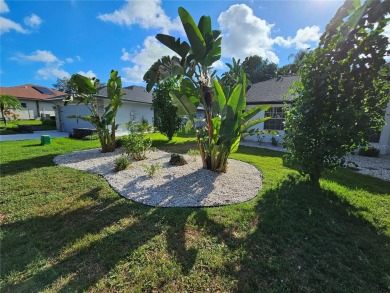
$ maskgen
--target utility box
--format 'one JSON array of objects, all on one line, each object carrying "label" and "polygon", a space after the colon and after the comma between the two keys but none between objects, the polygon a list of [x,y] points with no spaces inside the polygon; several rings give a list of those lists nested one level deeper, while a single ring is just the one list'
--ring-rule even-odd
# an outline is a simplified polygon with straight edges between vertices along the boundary
[{"label": "utility box", "polygon": [[46,145],[50,144],[51,140],[50,135],[42,135],[41,138],[41,145]]}]

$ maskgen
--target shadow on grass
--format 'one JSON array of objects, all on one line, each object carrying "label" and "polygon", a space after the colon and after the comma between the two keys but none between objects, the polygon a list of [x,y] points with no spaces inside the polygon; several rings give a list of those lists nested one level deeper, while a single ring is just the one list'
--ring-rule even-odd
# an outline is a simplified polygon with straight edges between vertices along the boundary
[{"label": "shadow on grass", "polygon": [[239,281],[237,292],[252,292],[265,288],[269,290],[299,292],[318,292],[322,291],[335,292],[345,291],[356,292],[385,292],[390,286],[389,274],[390,256],[389,238],[378,233],[374,227],[360,215],[359,211],[353,206],[340,200],[338,195],[333,192],[310,186],[307,182],[292,176],[279,184],[276,188],[266,191],[257,207],[259,222],[255,232],[251,234],[245,242],[247,254],[242,263],[242,268],[237,277]]},{"label": "shadow on grass", "polygon": [[[121,261],[156,236],[164,232],[167,236],[168,250],[181,266],[184,274],[188,274],[195,262],[197,254],[195,249],[185,249],[185,222],[194,209],[154,209],[119,198],[100,199],[100,203],[93,206],[81,208],[72,211],[59,213],[49,217],[38,217],[8,225],[3,226],[4,236],[2,242],[2,250],[8,252],[2,256],[2,265],[1,278],[8,281],[3,282],[2,292],[21,292],[25,291],[36,292],[55,286],[62,291],[77,292],[85,290],[94,285],[117,265]],[[93,189],[81,196],[82,198],[95,197],[100,189]],[[56,284],[68,276],[71,276],[68,282],[60,285]],[[21,275],[20,280],[12,281],[12,275]],[[131,219],[130,223],[119,225],[126,219]],[[36,271],[30,272],[32,267],[37,267]],[[52,260],[53,264],[47,264],[48,260]],[[155,225],[162,222],[164,225]]]},{"label": "shadow on grass", "polygon": [[52,166],[54,165],[53,158],[57,155],[55,154],[50,154],[48,155],[44,155],[42,156],[19,160],[7,162],[8,163],[1,164],[1,176],[5,176],[14,175],[22,172],[29,171],[33,169],[45,167]]},{"label": "shadow on grass", "polygon": [[198,211],[194,217],[198,226],[206,229],[207,233],[228,246],[230,251],[245,251],[239,263],[225,263],[226,273],[238,281],[236,292],[387,292],[390,285],[390,253],[389,238],[381,233],[360,215],[362,211],[347,203],[342,201],[336,193],[317,187],[313,187],[299,177],[292,176],[281,182],[276,188],[266,190],[256,207],[258,223],[254,231],[244,238],[237,238],[222,224],[216,222],[203,210]]}]

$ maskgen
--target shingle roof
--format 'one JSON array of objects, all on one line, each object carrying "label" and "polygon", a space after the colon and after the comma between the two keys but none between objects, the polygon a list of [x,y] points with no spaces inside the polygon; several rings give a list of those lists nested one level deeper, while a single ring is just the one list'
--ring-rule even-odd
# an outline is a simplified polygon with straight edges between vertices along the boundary
[{"label": "shingle roof", "polygon": [[[42,86],[31,84],[25,84],[20,86],[8,87],[0,87],[0,95],[10,95],[20,99],[43,100],[59,97],[65,96],[66,94],[62,92]],[[39,92],[41,91],[46,93]]]},{"label": "shingle roof", "polygon": [[[148,93],[144,87],[138,86],[131,86],[123,88],[123,92],[126,94],[122,97],[122,100],[135,102],[152,104],[152,100],[153,98],[152,93]],[[107,87],[105,87],[99,90],[99,94],[96,96],[103,97],[107,97]]]},{"label": "shingle roof", "polygon": [[292,100],[292,96],[288,96],[286,100],[285,96],[288,92],[290,87],[294,81],[298,80],[299,76],[288,76],[284,77],[279,77],[275,78],[265,81],[253,84],[247,93],[247,104],[263,104],[282,103],[287,102]]}]

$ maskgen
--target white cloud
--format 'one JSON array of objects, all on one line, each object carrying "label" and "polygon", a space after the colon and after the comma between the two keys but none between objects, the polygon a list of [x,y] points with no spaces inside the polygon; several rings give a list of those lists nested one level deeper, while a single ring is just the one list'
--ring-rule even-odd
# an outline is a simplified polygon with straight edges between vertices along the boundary
[{"label": "white cloud", "polygon": [[94,77],[96,78],[97,77],[95,73],[92,71],[90,70],[86,72],[82,71],[79,71],[78,74],[91,78]]},{"label": "white cloud", "polygon": [[222,61],[220,60],[218,60],[212,64],[212,68],[215,70],[223,70],[227,68],[226,64]]},{"label": "white cloud", "polygon": [[35,14],[30,15],[32,16],[26,17],[24,19],[24,23],[28,26],[32,27],[33,28],[37,28],[41,25],[42,21],[42,19],[38,16]]},{"label": "white cloud", "polygon": [[222,52],[225,57],[233,57],[241,59],[251,55],[258,55],[278,64],[279,59],[272,50],[274,42],[271,36],[272,25],[254,15],[253,10],[245,4],[237,4],[232,6],[226,11],[222,12],[218,18],[218,22],[223,33]]},{"label": "white cloud", "polygon": [[70,78],[70,74],[60,67],[62,66],[58,64],[54,65],[52,64],[48,64],[47,66],[37,71],[37,79],[52,80],[54,80],[58,78],[62,79],[63,78]]},{"label": "white cloud", "polygon": [[25,29],[19,24],[11,20],[0,16],[0,34],[6,33],[12,31],[10,30],[14,30],[20,33],[26,34],[30,32],[29,31]]},{"label": "white cloud", "polygon": [[121,60],[126,61],[131,61],[131,57],[130,53],[127,52],[125,48],[122,48],[122,53],[123,53],[121,57]]},{"label": "white cloud", "polygon": [[182,31],[182,26],[178,17],[172,20],[167,16],[161,5],[161,0],[135,1],[127,0],[127,3],[122,8],[111,13],[107,13],[98,15],[98,18],[103,21],[109,22],[130,27],[133,25],[138,24],[141,28],[148,29],[162,29],[163,33],[168,33],[170,31]]},{"label": "white cloud", "polygon": [[76,57],[77,61],[81,62],[82,60],[82,58],[81,57],[77,55]]},{"label": "white cloud", "polygon": [[17,61],[22,62],[28,61],[33,62],[40,62],[47,63],[60,62],[60,61],[52,52],[45,50],[36,50],[36,51],[32,53],[29,55],[25,55],[20,53],[10,59]]},{"label": "white cloud", "polygon": [[295,48],[299,50],[304,49],[310,48],[312,44],[313,45],[317,45],[319,41],[320,37],[320,28],[315,25],[310,27],[306,27],[302,29],[298,29],[298,30],[295,37],[293,38],[289,37],[286,39],[280,36],[275,38],[275,44],[277,44],[280,46],[286,47],[290,47],[295,46]]},{"label": "white cloud", "polygon": [[5,0],[0,0],[0,13],[5,13],[9,12],[9,10],[8,6],[5,2]]},{"label": "white cloud", "polygon": [[75,61],[71,58],[69,57],[64,60],[68,63],[72,63]]},{"label": "white cloud", "polygon": [[138,84],[142,82],[144,75],[151,65],[163,56],[169,55],[171,56],[176,54],[171,50],[160,43],[153,36],[149,36],[144,40],[143,47],[139,49],[132,54],[128,53],[125,49],[122,50],[123,56],[122,60],[127,59],[127,61],[131,61],[134,65],[130,67],[126,67],[122,69],[125,74],[123,78],[125,82],[130,83]]}]

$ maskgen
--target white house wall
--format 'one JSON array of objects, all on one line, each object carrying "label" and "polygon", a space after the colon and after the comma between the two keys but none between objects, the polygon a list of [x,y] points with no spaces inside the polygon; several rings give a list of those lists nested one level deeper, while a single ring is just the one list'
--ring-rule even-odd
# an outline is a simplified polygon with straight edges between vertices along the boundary
[{"label": "white house wall", "polygon": [[[57,130],[68,132],[72,132],[74,128],[95,128],[92,124],[81,119],[73,118],[69,118],[70,115],[83,116],[92,115],[88,107],[84,105],[80,104],[71,104],[64,106],[62,102],[57,104],[57,108],[58,114],[56,118],[57,120]],[[152,105],[148,104],[134,103],[135,102],[124,101],[124,102],[121,108],[119,108],[116,118],[116,124],[118,124],[118,130],[125,130],[125,124],[131,120],[135,122],[140,122],[144,118],[145,118],[153,125],[154,112],[152,108]],[[101,111],[103,112],[109,101],[106,99],[100,99],[105,102],[102,106]]]},{"label": "white house wall", "polygon": [[40,119],[41,117],[42,114],[44,118],[46,115],[55,116],[55,109],[53,108],[54,104],[49,102],[39,101],[38,100],[38,104],[40,113],[38,116],[37,101],[35,100],[27,100],[19,99],[21,105],[23,104],[27,105],[20,110],[13,111],[21,116],[19,116],[19,119],[25,120],[32,119]]}]

